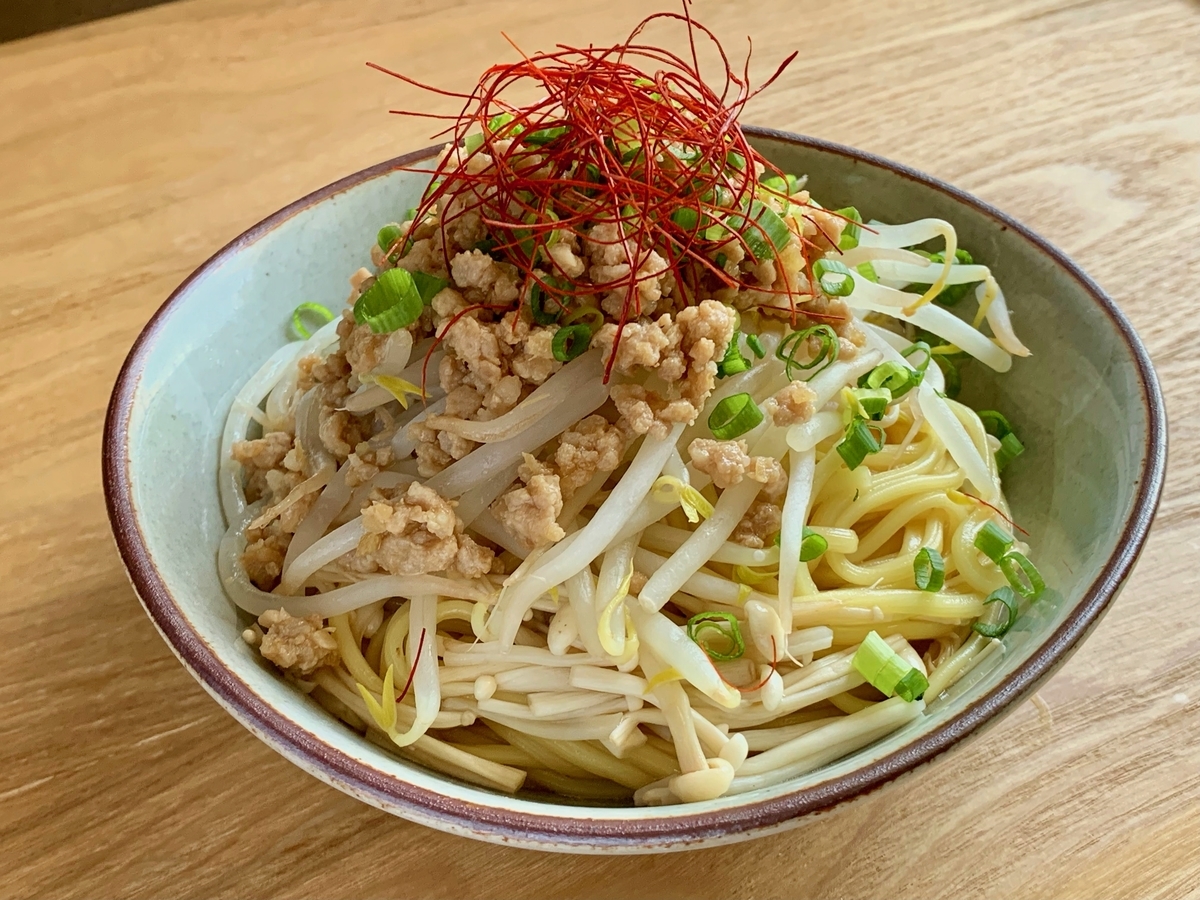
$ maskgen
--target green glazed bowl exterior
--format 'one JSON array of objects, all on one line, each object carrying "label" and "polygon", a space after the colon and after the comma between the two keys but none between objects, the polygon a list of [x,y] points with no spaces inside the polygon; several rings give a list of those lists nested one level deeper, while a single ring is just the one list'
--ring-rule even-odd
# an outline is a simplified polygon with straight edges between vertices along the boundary
[{"label": "green glazed bowl exterior", "polygon": [[143,606],[179,659],[221,705],[267,744],[323,781],[395,815],[462,835],[515,845],[568,852],[648,852],[706,846],[778,831],[910,773],[986,726],[1032,691],[1069,656],[1110,604],[1137,558],[1156,510],[1165,468],[1166,428],[1162,399],[1149,358],[1131,326],[1101,290],[1059,251],[1018,223],[961,191],[892,162],[810,138],[748,127],[757,148],[785,171],[808,174],[812,194],[828,207],[857,206],[865,217],[898,222],[934,215],[952,223],[977,260],[991,267],[1005,288],[1015,326],[1034,354],[1002,377],[973,366],[965,378],[964,398],[974,405],[1002,409],[1017,421],[1028,450],[1006,470],[1006,491],[1052,591],[1004,638],[1005,649],[931,705],[923,719],[856,754],[778,787],[696,805],[641,809],[579,806],[522,795],[513,798],[470,786],[396,758],[351,731],[275,675],[239,637],[246,621],[223,594],[214,559],[224,525],[215,484],[219,434],[236,389],[285,338],[284,325],[300,301],[341,306],[350,273],[365,264],[377,228],[414,204],[428,177],[406,169],[427,165],[435,150],[422,151],[373,167],[316,192],[263,221],[214,255],[176,290],[137,338],[114,388],[104,432],[104,477],[109,514],[122,558]]}]

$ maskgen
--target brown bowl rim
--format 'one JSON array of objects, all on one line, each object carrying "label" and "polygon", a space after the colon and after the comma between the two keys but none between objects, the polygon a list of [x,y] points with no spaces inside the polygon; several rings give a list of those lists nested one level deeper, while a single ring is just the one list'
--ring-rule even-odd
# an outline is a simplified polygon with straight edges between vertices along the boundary
[{"label": "brown bowl rim", "polygon": [[1099,620],[1140,555],[1157,508],[1165,474],[1167,437],[1164,402],[1151,360],[1131,324],[1102,289],[1059,249],[1024,225],[973,196],[931,176],[873,154],[820,139],[750,125],[744,129],[749,136],[787,142],[883,168],[958,200],[1027,240],[1066,270],[1109,318],[1135,361],[1149,425],[1135,499],[1116,551],[1064,621],[1010,677],[929,734],[853,772],[776,797],[714,811],[610,820],[516,811],[448,796],[385,774],[315,737],[265,702],[227,669],[181,613],[148,551],[132,498],[127,446],[130,414],[144,363],[169,315],[193,282],[298,213],[363,182],[430,158],[438,148],[416,151],[364,169],[309,194],[259,222],[210,257],[178,286],[139,334],[118,375],[107,410],[103,434],[103,478],[107,510],[122,561],[145,610],[188,669],[246,726],[288,757],[306,759],[326,782],[383,806],[412,811],[420,820],[489,840],[551,849],[634,852],[708,843],[722,837],[749,836],[779,829],[791,820],[832,807],[880,787],[935,758],[992,721],[1061,665]]}]

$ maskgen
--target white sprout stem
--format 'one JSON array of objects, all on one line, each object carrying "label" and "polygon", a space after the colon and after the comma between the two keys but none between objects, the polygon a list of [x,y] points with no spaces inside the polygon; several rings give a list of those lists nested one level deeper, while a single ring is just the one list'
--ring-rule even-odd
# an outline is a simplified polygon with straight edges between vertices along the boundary
[{"label": "white sprout stem", "polygon": [[876,351],[867,351],[858,355],[854,360],[837,362],[827,367],[821,372],[808,381],[808,386],[815,394],[814,407],[819,409],[836,397],[843,387],[856,383],[860,377],[875,368],[882,359],[882,355]]},{"label": "white sprout stem", "polygon": [[[998,341],[1003,348],[1014,355],[1024,357],[1031,355],[1030,351],[1020,340],[1014,331],[1006,301],[1002,290],[993,280],[989,286],[994,292],[994,296],[986,306],[985,317]],[[989,285],[984,283],[976,289],[976,298],[983,306]]]},{"label": "white sprout stem", "polygon": [[688,539],[649,579],[639,595],[640,604],[647,610],[660,610],[689,578],[708,562],[713,555],[726,541],[753,503],[762,487],[760,483],[744,477],[739,483],[722,491],[712,513],[692,534]]},{"label": "white sprout stem", "polygon": [[[754,567],[775,565],[779,560],[779,547],[753,548],[727,541],[709,558],[711,562]],[[656,521],[645,529],[641,545],[654,550],[673,552],[683,546],[693,532]]]},{"label": "white sprout stem", "polygon": [[944,399],[938,395],[932,385],[923,382],[917,390],[917,401],[924,416],[953,459],[962,469],[966,477],[986,501],[995,502],[1000,496],[999,486],[992,476],[987,463],[976,448],[966,430]]},{"label": "white sprout stem", "polygon": [[[734,607],[739,606],[744,602],[744,586],[719,576],[702,571],[698,571],[687,579],[680,590],[704,600]],[[665,564],[667,559],[640,546],[635,552],[634,561],[636,567],[640,572],[652,574]],[[771,598],[760,592],[751,591],[749,596],[771,603]]]},{"label": "white sprout stem", "polygon": [[476,442],[489,443],[509,439],[530,426],[564,402],[572,400],[574,394],[589,384],[603,380],[603,366],[600,351],[596,350],[584,354],[564,366],[509,412],[488,421],[477,421],[442,415],[430,417],[427,423],[430,427],[446,431]]},{"label": "white sprout stem", "polygon": [[738,708],[741,701],[740,693],[723,681],[700,645],[688,637],[685,629],[676,625],[661,613],[648,611],[639,604],[630,604],[629,609],[635,623],[642,648],[649,647],[657,658],[680,673],[687,681],[719,705],[728,709]]},{"label": "white sprout stem", "polygon": [[528,646],[514,646],[506,650],[493,642],[474,644],[447,642],[442,654],[442,661],[445,666],[474,666],[490,661],[506,664],[537,666],[609,665],[607,658],[602,656],[598,657],[583,653],[571,653],[561,656],[550,653],[548,649]]},{"label": "white sprout stem", "polygon": [[515,460],[494,477],[477,485],[466,492],[459,499],[455,511],[464,526],[470,526],[516,480],[521,461]]},{"label": "white sprout stem", "polygon": [[297,594],[308,579],[321,568],[356,548],[363,535],[362,518],[358,517],[334,530],[317,541],[297,556],[290,567],[286,569],[280,583],[279,593],[286,595]]},{"label": "white sprout stem", "polygon": [[[511,648],[525,612],[539,596],[589,565],[608,545],[626,523],[630,509],[634,509],[649,492],[683,429],[682,424],[676,424],[665,438],[646,438],[624,475],[586,526],[575,534],[568,547],[563,540],[544,555],[525,578],[512,585],[497,605],[493,618],[498,618],[499,628],[494,628],[489,622],[489,632],[498,633],[502,644]],[[579,408],[574,402],[566,405]]]},{"label": "white sprout stem", "polygon": [[745,762],[728,790],[730,794],[742,793],[791,779],[835,760],[868,744],[918,718],[924,711],[924,701],[907,702],[897,696],[836,720],[830,723],[756,755]]},{"label": "white sprout stem", "polygon": [[[520,718],[496,712],[479,709],[477,714],[480,718],[500,724],[515,731],[535,737],[553,740],[576,741],[601,740],[607,737],[620,722],[621,714],[617,712],[564,721],[543,721],[530,718]],[[486,701],[493,704],[497,701]]]},{"label": "white sprout stem", "polygon": [[633,674],[615,671],[611,669],[592,666],[575,666],[570,669],[568,682],[570,687],[581,690],[615,694],[641,698],[648,689],[646,679]]},{"label": "white sprout stem", "polygon": [[[617,596],[633,566],[633,557],[639,542],[637,535],[616,543],[607,549],[602,559],[596,592],[595,611],[597,626],[597,635],[602,651],[608,653],[611,658],[618,658],[624,653],[626,636],[624,617],[624,594]],[[605,627],[603,631],[599,628],[602,623]],[[602,615],[606,622],[600,623]]]},{"label": "white sprout stem", "polygon": [[792,656],[798,658],[809,655],[830,648],[833,642],[833,630],[826,626],[815,626],[807,628],[793,630],[788,637],[787,651]]},{"label": "white sprout stem", "polygon": [[815,452],[812,448],[798,453],[794,448],[790,453],[790,468],[788,489],[783,504],[780,529],[779,582],[778,602],[776,608],[786,634],[792,631],[791,605],[796,586],[796,576],[804,528],[807,519],[815,469]]},{"label": "white sprout stem", "polygon": [[[650,690],[665,717],[682,773],[701,771],[707,769],[707,762],[697,734],[694,721],[691,715],[691,707],[685,689],[676,681],[667,681],[658,684]],[[642,667],[651,680],[664,672],[669,664],[657,658],[652,649],[643,648],[641,652]]]},{"label": "white sprout stem", "polygon": [[933,238],[941,237],[945,243],[941,273],[922,296],[913,302],[912,309],[917,305],[926,304],[942,291],[954,265],[957,248],[957,235],[954,227],[944,220],[930,218],[895,226],[871,221],[870,230],[863,229],[860,236],[860,246],[897,249],[915,246]]},{"label": "white sprout stem", "polygon": [[852,296],[846,299],[855,309],[884,313],[914,324],[949,341],[994,370],[1003,373],[1009,371],[1012,365],[1012,356],[981,332],[949,311],[939,306],[928,304],[908,313],[870,299]]},{"label": "white sprout stem", "polygon": [[[876,275],[883,281],[891,281],[908,284],[930,284],[937,280],[942,269],[942,264],[934,264],[927,260],[917,263],[888,260],[873,262]],[[985,281],[991,274],[987,266],[954,264],[945,280],[945,285],[972,284]],[[912,295],[908,293],[908,302],[912,301]],[[860,283],[856,278],[856,289]]]},{"label": "white sprout stem", "polygon": [[592,656],[605,656],[600,640],[597,628],[596,585],[590,570],[585,568],[565,581],[569,604],[574,610],[579,636],[587,652]]},{"label": "white sprout stem", "polygon": [[793,452],[812,452],[815,447],[823,441],[841,432],[845,427],[841,411],[837,409],[820,410],[809,421],[791,426],[786,433],[786,441]]},{"label": "white sprout stem", "polygon": [[[332,477],[294,533],[286,551],[283,568],[283,581],[288,583],[288,571],[298,557],[324,535],[333,521],[343,509],[349,500],[353,490],[347,483],[346,476],[350,465],[346,462]],[[290,589],[285,589],[284,593],[291,593]]]},{"label": "white sprout stem", "polygon": [[414,692],[416,713],[412,726],[405,732],[390,737],[397,746],[404,747],[414,742],[426,732],[436,719],[441,706],[441,695],[438,671],[438,659],[435,647],[438,599],[436,595],[419,594],[413,596],[409,604],[409,623],[407,658],[415,661],[412,688]]},{"label": "white sprout stem", "polygon": [[516,539],[492,514],[489,509],[485,509],[474,518],[471,524],[471,529],[481,536],[495,543],[522,560],[528,555],[525,550]]},{"label": "white sprout stem", "polygon": [[509,439],[482,445],[428,480],[427,486],[448,499],[457,498],[477,485],[496,477],[510,465],[520,460],[523,453],[531,452],[595,411],[608,399],[608,387],[598,378],[584,385],[567,401],[561,403],[522,432]]},{"label": "white sprout stem", "polygon": [[234,396],[222,435],[219,480],[220,495],[226,522],[231,523],[238,519],[246,507],[241,464],[232,459],[232,444],[244,439],[252,417],[249,410],[256,408],[295,362],[305,345],[294,342],[278,348]]},{"label": "white sprout stem", "polygon": [[[537,666],[524,666],[494,674],[498,690],[515,693],[566,691],[570,689],[570,676],[576,667],[560,667],[552,668]],[[447,669],[453,676],[453,669]]]}]

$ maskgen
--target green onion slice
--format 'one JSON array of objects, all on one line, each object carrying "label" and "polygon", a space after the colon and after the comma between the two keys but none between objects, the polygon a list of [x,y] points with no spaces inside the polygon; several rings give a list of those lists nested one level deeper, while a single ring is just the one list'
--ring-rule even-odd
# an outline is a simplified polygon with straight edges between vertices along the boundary
[{"label": "green onion slice", "polygon": [[418,319],[424,307],[420,292],[411,274],[404,269],[396,268],[381,272],[373,285],[358,298],[354,305],[354,316],[357,324],[367,324],[374,333],[388,333],[410,325]]},{"label": "green onion slice", "polygon": [[747,345],[756,358],[761,359],[765,357],[765,350],[758,335],[754,334],[750,334],[745,337]]},{"label": "green onion slice", "polygon": [[1000,446],[994,454],[999,472],[1003,471],[1008,463],[1025,451],[1025,447],[1013,432],[1002,437]]},{"label": "green onion slice", "polygon": [[[540,284],[534,283],[530,290],[530,304],[531,316],[536,324],[544,326],[558,323],[565,311],[565,307],[558,298],[549,296]],[[551,309],[546,308],[548,302]]]},{"label": "green onion slice", "polygon": [[722,399],[713,410],[708,419],[709,429],[716,438],[723,440],[735,439],[751,430],[763,421],[764,415],[750,394],[742,392]]},{"label": "green onion slice", "polygon": [[868,261],[860,264],[855,267],[855,271],[864,277],[868,281],[874,283],[878,283],[879,279],[878,275],[872,263]]},{"label": "green onion slice", "polygon": [[906,359],[915,353],[919,353],[923,354],[923,358],[919,364],[913,366],[917,371],[923,374],[927,369],[933,356],[930,345],[924,341],[918,340],[905,349],[901,351],[901,355]]},{"label": "green onion slice", "polygon": [[934,355],[934,361],[942,371],[945,382],[945,397],[952,399],[957,398],[961,390],[961,375],[957,366],[954,362],[941,355]]},{"label": "green onion slice", "polygon": [[[779,344],[775,352],[776,357],[785,363],[785,375],[790,379],[794,378],[793,369],[806,370],[815,369],[810,378],[818,374],[837,360],[840,346],[838,336],[830,326],[822,324],[789,333]],[[808,363],[801,363],[796,360],[796,355],[806,348],[808,338],[815,338],[819,343],[818,351]]]},{"label": "green onion slice", "polygon": [[850,269],[838,260],[823,258],[816,261],[813,265],[813,272],[819,283],[823,292],[829,296],[845,297],[851,295],[854,289],[854,280]]},{"label": "green onion slice", "polygon": [[735,331],[729,342],[724,356],[717,366],[717,377],[722,378],[748,370],[751,366],[750,360],[743,356],[739,347],[740,332]]},{"label": "green onion slice", "polygon": [[839,249],[844,251],[856,248],[859,244],[861,232],[862,217],[858,210],[851,206],[836,211],[837,215],[843,216],[846,220],[838,245]]},{"label": "green onion slice", "polygon": [[567,362],[576,358],[586,351],[590,343],[593,331],[585,324],[575,324],[561,327],[556,331],[552,340],[552,353],[555,359],[561,362]]},{"label": "green onion slice", "polygon": [[543,129],[525,134],[522,138],[522,142],[537,146],[543,146],[552,142],[567,133],[569,129],[566,125],[558,127]]},{"label": "green onion slice", "polygon": [[[730,216],[726,223],[729,228],[740,233],[751,255],[760,261],[774,258],[777,251],[783,249],[791,239],[791,233],[785,222],[770,207],[758,200],[752,200],[748,206],[748,213],[744,216]],[[709,240],[715,239],[706,233]]]},{"label": "green onion slice", "polygon": [[899,696],[908,702],[920,699],[928,687],[928,682],[924,675],[902,657],[875,631],[870,631],[853,657],[852,664],[867,682],[887,696]]},{"label": "green onion slice", "polygon": [[824,554],[828,549],[828,543],[825,537],[805,526],[799,551],[799,560],[806,563],[815,560]]},{"label": "green onion slice", "polygon": [[411,276],[425,307],[430,305],[433,298],[449,285],[448,281],[420,271],[412,271]]},{"label": "green onion slice", "polygon": [[467,135],[464,139],[464,148],[468,154],[474,153],[483,145],[484,137],[482,133],[475,133]]},{"label": "green onion slice", "polygon": [[[719,661],[730,661],[742,657],[745,652],[745,645],[738,621],[734,614],[725,612],[709,611],[692,616],[687,622],[686,631],[688,638],[695,642],[710,658]],[[718,638],[726,645],[724,649],[713,646],[710,640],[714,637]]]},{"label": "green onion slice", "polygon": [[865,459],[867,455],[879,452],[882,448],[882,442],[878,440],[864,419],[856,417],[851,422],[847,428],[844,439],[836,447],[837,452],[843,459],[850,470],[856,469]]},{"label": "green onion slice", "polygon": [[1004,531],[992,521],[987,521],[977,533],[974,542],[974,546],[994,563],[999,564],[1001,559],[1011,548],[1014,542],[1013,537]]},{"label": "green onion slice", "polygon": [[920,384],[923,379],[923,373],[893,360],[883,363],[860,378],[858,383],[861,388],[867,388],[875,390],[884,389],[890,392],[891,400],[898,399]]},{"label": "green onion slice", "polygon": [[992,638],[999,638],[1004,636],[1016,623],[1019,611],[1017,598],[1013,590],[1008,587],[1001,587],[992,592],[983,602],[985,607],[993,603],[1002,603],[1007,611],[1006,620],[1001,623],[991,623],[980,621],[975,622],[972,627],[975,632],[985,637]]},{"label": "green onion slice", "polygon": [[604,322],[603,313],[595,307],[583,306],[577,308],[568,314],[562,321],[562,325],[572,325],[579,323],[586,325],[593,333],[603,326]]},{"label": "green onion slice", "polygon": [[671,221],[687,232],[694,232],[699,225],[701,217],[698,211],[690,207],[681,207],[672,213],[670,217]]},{"label": "green onion slice", "polygon": [[312,302],[306,302],[298,305],[293,312],[291,319],[291,328],[294,334],[301,339],[310,338],[312,333],[305,323],[304,318],[307,316],[318,320],[321,325],[328,323],[334,318],[334,314],[326,307],[320,304]]},{"label": "green onion slice", "polygon": [[914,578],[917,588],[922,591],[933,592],[939,591],[943,587],[945,580],[944,560],[939,551],[933,548],[925,547],[916,555],[914,562]]},{"label": "green onion slice", "polygon": [[977,413],[987,433],[1002,440],[1007,435],[1013,432],[1013,428],[1005,416],[996,410],[981,410]]},{"label": "green onion slice", "polygon": [[[379,231],[377,235],[377,243],[380,249],[386,252],[397,242],[403,233],[401,226],[395,223],[390,223],[383,226]],[[413,218],[409,215],[408,219]]]},{"label": "green onion slice", "polygon": [[1008,552],[1001,557],[998,564],[1013,590],[1022,597],[1029,600],[1036,601],[1045,590],[1045,583],[1039,571],[1029,559],[1016,550]]},{"label": "green onion slice", "polygon": [[854,401],[866,417],[873,420],[878,420],[883,416],[893,399],[891,391],[885,387],[868,387],[852,390]]}]

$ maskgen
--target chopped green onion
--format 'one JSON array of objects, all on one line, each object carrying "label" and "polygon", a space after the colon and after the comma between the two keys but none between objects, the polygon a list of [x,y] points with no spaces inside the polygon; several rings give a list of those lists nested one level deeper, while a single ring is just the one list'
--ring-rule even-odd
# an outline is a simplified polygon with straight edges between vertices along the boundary
[{"label": "chopped green onion", "polygon": [[695,231],[700,221],[700,214],[697,210],[690,207],[680,207],[671,214],[669,219],[685,231],[691,232]]},{"label": "chopped green onion", "polygon": [[[686,631],[688,638],[695,642],[710,658],[719,661],[730,661],[742,657],[745,652],[745,645],[736,616],[732,613],[709,611],[692,616],[687,622]],[[717,649],[705,640],[705,633],[715,631],[729,645],[727,650]]]},{"label": "chopped green onion", "polygon": [[999,638],[1005,635],[1016,623],[1019,611],[1016,596],[1013,590],[1008,587],[1000,587],[987,596],[983,603],[984,607],[997,602],[1002,603],[1007,610],[1006,621],[1002,623],[993,624],[981,621],[975,622],[972,627],[975,632],[985,637],[992,638]]},{"label": "chopped green onion", "polygon": [[499,134],[503,128],[505,133],[511,136],[519,134],[524,130],[523,126],[519,124],[515,125],[511,128],[506,128],[509,124],[513,122],[515,117],[509,113],[501,113],[489,120],[487,130],[493,134]]},{"label": "chopped green onion", "polygon": [[734,168],[740,171],[744,171],[746,167],[746,160],[743,155],[735,151],[730,151],[727,155],[727,163]]},{"label": "chopped green onion", "polygon": [[[377,243],[380,249],[386,252],[397,242],[402,235],[403,231],[400,225],[395,223],[389,223],[380,229],[377,236]],[[412,219],[412,216],[406,216],[406,221]]]},{"label": "chopped green onion", "polygon": [[772,175],[763,179],[760,183],[763,187],[770,191],[786,196],[787,194],[787,182],[783,177]]},{"label": "chopped green onion", "polygon": [[926,342],[921,340],[915,342],[908,347],[901,351],[901,355],[907,359],[911,355],[918,352],[923,353],[924,357],[920,364],[915,366],[916,371],[923,374],[927,369],[933,356],[930,345]]},{"label": "chopped green onion", "polygon": [[837,215],[845,217],[846,221],[838,243],[838,248],[843,251],[856,248],[859,244],[861,231],[862,217],[858,210],[853,206],[834,211]]},{"label": "chopped green onion", "polygon": [[825,537],[805,526],[802,533],[802,539],[799,550],[799,560],[806,563],[817,559],[827,551],[829,545]]},{"label": "chopped green onion", "polygon": [[588,326],[583,324],[576,324],[561,327],[556,331],[552,340],[552,353],[555,359],[561,362],[568,362],[578,357],[587,350],[591,340],[592,332]]},{"label": "chopped green onion", "polygon": [[974,546],[994,563],[999,564],[1002,557],[1008,553],[1014,542],[1013,537],[1005,532],[992,521],[987,521],[977,533],[974,542]]},{"label": "chopped green onion", "polygon": [[360,296],[354,305],[354,316],[357,324],[367,324],[373,333],[388,333],[412,324],[420,317],[424,304],[411,274],[406,269],[396,268],[381,272],[373,285]]},{"label": "chopped green onion", "polygon": [[[948,285],[934,298],[937,303],[943,306],[953,306],[960,302],[979,282],[972,283]],[[956,250],[954,264],[972,265],[974,261],[972,255],[964,249],[960,248]],[[944,264],[945,258],[942,252],[923,254],[934,264]],[[917,293],[923,293],[926,289],[926,285],[915,285],[920,289]]]},{"label": "chopped green onion", "polygon": [[850,295],[854,289],[854,280],[849,268],[838,260],[823,258],[816,261],[813,265],[813,272],[819,283],[823,292],[829,296],[844,297]]},{"label": "chopped green onion", "polygon": [[1030,560],[1018,551],[1011,550],[1001,557],[998,564],[1014,591],[1025,599],[1037,600],[1045,590],[1045,583],[1039,571]]},{"label": "chopped green onion", "polygon": [[722,378],[748,370],[751,366],[750,361],[742,355],[739,345],[740,332],[735,331],[729,342],[724,356],[717,366],[717,377]]},{"label": "chopped green onion", "polygon": [[747,248],[753,257],[760,261],[774,258],[776,252],[783,249],[791,239],[791,233],[785,222],[770,207],[758,200],[753,200],[749,203],[747,216],[731,216],[727,221],[728,227],[741,234]]},{"label": "chopped green onion", "polygon": [[934,592],[938,591],[943,587],[945,579],[944,561],[939,551],[933,548],[925,547],[916,555],[914,562],[914,580],[917,587],[920,591]]},{"label": "chopped green onion", "polygon": [[996,410],[981,410],[977,413],[987,433],[1000,439],[1013,432],[1013,428],[1005,416]]},{"label": "chopped green onion", "polygon": [[[534,283],[530,290],[530,305],[531,315],[535,323],[543,326],[557,324],[565,311],[565,307],[558,298],[548,296],[540,284]],[[547,310],[545,306],[548,300],[553,310]]]},{"label": "chopped green onion", "polygon": [[306,302],[298,305],[292,313],[291,324],[292,331],[301,339],[308,339],[312,333],[303,320],[306,315],[319,320],[321,324],[326,324],[334,319],[334,314],[326,307],[320,304],[312,302]]},{"label": "chopped green onion", "polygon": [[923,373],[893,360],[881,364],[859,379],[859,386],[874,389],[885,389],[890,392],[892,401],[898,399],[920,384],[923,379]]},{"label": "chopped green onion", "polygon": [[850,470],[856,469],[865,459],[867,455],[878,452],[882,449],[882,445],[864,419],[855,417],[847,428],[844,439],[836,447],[837,452],[843,459]]},{"label": "chopped green onion", "polygon": [[720,440],[727,440],[739,437],[754,428],[763,421],[764,415],[750,394],[742,392],[722,399],[713,410],[708,419],[708,426],[713,435]]},{"label": "chopped green onion", "polygon": [[1025,448],[1015,434],[1010,432],[1002,438],[1000,446],[994,454],[998,471],[1003,471],[1008,464],[1017,456],[1024,452]]},{"label": "chopped green onion", "polygon": [[483,145],[484,137],[480,132],[467,135],[464,139],[464,148],[468,154],[473,153]]},{"label": "chopped green onion", "polygon": [[476,242],[473,249],[480,251],[482,253],[490,255],[495,250],[496,242],[489,238]]},{"label": "chopped green onion", "polygon": [[875,283],[879,283],[879,277],[872,263],[868,261],[855,266],[855,270],[870,282]]},{"label": "chopped green onion", "polygon": [[890,390],[886,387],[868,388],[855,389],[851,392],[855,402],[867,419],[877,420],[882,417],[893,398]]},{"label": "chopped green onion", "polygon": [[745,337],[747,345],[756,358],[761,359],[765,357],[765,350],[758,335],[754,334],[750,334]]},{"label": "chopped green onion", "polygon": [[433,298],[449,285],[448,281],[417,270],[410,274],[425,307],[430,305]]},{"label": "chopped green onion", "polygon": [[853,656],[852,665],[867,682],[887,696],[899,696],[908,702],[920,699],[928,687],[928,682],[924,675],[896,652],[876,631],[870,631]]},{"label": "chopped green onion", "polygon": [[522,142],[538,146],[543,146],[548,144],[567,133],[569,129],[566,125],[562,126],[540,130],[528,133],[522,137]]},{"label": "chopped green onion", "polygon": [[714,259],[715,265],[719,268],[724,269],[728,261],[728,258],[725,253],[719,251]]},{"label": "chopped green onion", "polygon": [[593,333],[603,326],[604,322],[603,312],[594,307],[582,306],[569,313],[562,321],[562,325],[572,325],[579,323],[586,325]]},{"label": "chopped green onion", "polygon": [[[789,333],[780,343],[775,352],[776,357],[784,362],[786,378],[793,379],[793,368],[803,370],[815,369],[811,377],[822,371],[837,360],[840,346],[838,336],[830,326],[822,324]],[[796,355],[806,347],[809,338],[815,338],[819,341],[818,353],[807,363],[797,362]]]}]

